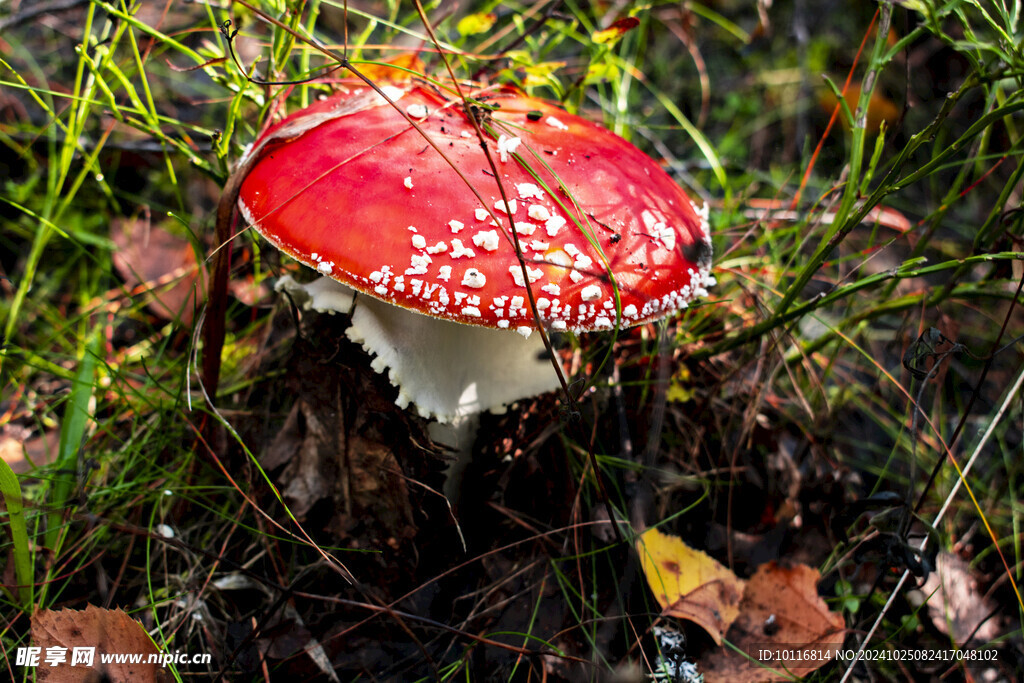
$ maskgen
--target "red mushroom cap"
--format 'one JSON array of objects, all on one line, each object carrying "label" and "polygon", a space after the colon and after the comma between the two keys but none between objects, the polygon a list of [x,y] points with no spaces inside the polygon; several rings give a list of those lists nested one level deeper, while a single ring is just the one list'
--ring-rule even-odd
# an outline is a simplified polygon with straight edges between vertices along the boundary
[{"label": "red mushroom cap", "polygon": [[400,113],[367,87],[356,87],[308,107],[269,129],[252,149],[253,166],[241,186],[239,206],[247,221],[283,252],[356,290],[407,309],[463,323],[524,331],[536,327],[511,235],[513,218],[542,322],[554,330],[588,331],[613,328],[618,310],[623,327],[659,318],[684,307],[713,283],[706,212],[698,210],[680,187],[651,159],[624,139],[585,119],[512,89],[474,95],[487,106],[470,109],[488,132],[488,144],[509,201],[506,207],[473,125],[461,102],[420,86],[390,87],[385,90],[459,170],[464,180]]}]

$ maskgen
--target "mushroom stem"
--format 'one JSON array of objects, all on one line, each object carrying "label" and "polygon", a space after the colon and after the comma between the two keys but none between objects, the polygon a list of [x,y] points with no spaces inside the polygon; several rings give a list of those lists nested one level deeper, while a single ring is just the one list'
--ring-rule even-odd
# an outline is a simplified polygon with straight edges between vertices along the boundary
[{"label": "mushroom stem", "polygon": [[473,448],[480,423],[479,414],[460,416],[451,422],[431,422],[427,432],[434,443],[448,448],[456,455],[446,470],[443,492],[451,505],[457,508],[460,498],[461,486],[466,468],[472,460]]}]

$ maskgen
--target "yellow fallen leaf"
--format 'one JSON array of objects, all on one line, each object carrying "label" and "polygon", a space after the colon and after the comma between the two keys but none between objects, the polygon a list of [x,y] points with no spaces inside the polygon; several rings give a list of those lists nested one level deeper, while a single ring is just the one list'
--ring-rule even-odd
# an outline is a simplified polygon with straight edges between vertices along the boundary
[{"label": "yellow fallen leaf", "polygon": [[489,13],[474,13],[466,16],[459,20],[456,29],[460,35],[465,36],[480,34],[489,31],[494,25],[497,19],[496,15]]},{"label": "yellow fallen leaf", "polygon": [[670,402],[686,402],[693,398],[696,393],[696,387],[692,380],[691,372],[684,366],[680,366],[676,373],[673,374],[666,392],[666,399]]},{"label": "yellow fallen leaf", "polygon": [[722,636],[739,614],[739,606],[744,590],[744,582],[728,569],[703,552],[689,547],[680,538],[664,534],[652,527],[640,535],[636,543],[641,565],[653,594],[663,609],[663,614],[694,622],[708,632],[719,646],[722,642]]}]

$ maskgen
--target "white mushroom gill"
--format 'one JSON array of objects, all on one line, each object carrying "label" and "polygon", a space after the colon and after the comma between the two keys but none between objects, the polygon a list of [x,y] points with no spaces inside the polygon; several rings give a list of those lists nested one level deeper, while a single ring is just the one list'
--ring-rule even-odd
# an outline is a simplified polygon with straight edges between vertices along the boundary
[{"label": "white mushroom gill", "polygon": [[449,424],[485,411],[502,412],[513,402],[557,389],[558,380],[545,351],[540,335],[532,335],[526,339],[510,330],[496,330],[437,319],[392,305],[368,296],[355,297],[355,291],[329,278],[319,278],[304,286],[287,275],[278,282],[277,289],[287,291],[301,308],[324,312],[352,312],[352,323],[345,334],[375,357],[371,365],[376,371],[387,374],[391,383],[399,388],[397,404],[404,408],[411,403],[421,416]]}]

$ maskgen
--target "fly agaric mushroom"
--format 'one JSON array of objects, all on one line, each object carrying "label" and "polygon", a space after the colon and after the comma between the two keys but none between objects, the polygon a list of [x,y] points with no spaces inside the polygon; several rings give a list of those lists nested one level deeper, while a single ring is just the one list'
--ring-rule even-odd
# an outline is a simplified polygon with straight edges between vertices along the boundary
[{"label": "fly agaric mushroom", "polygon": [[[376,357],[373,367],[399,387],[399,406],[412,402],[420,414],[447,423],[556,388],[557,378],[545,356],[526,288],[531,287],[541,325],[552,331],[588,332],[635,325],[677,312],[713,284],[707,216],[655,162],[626,141],[594,123],[510,88],[477,94],[469,107],[433,88],[411,85],[383,87],[393,105],[368,87],[353,87],[296,113],[265,132],[247,155],[250,169],[241,186],[238,206],[245,219],[276,247],[325,276],[302,293],[307,306],[354,313],[347,335]],[[481,126],[505,192],[504,199],[470,116]],[[514,232],[526,263],[525,276],[514,245]],[[285,287],[298,294],[297,285],[286,280]]]}]

